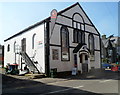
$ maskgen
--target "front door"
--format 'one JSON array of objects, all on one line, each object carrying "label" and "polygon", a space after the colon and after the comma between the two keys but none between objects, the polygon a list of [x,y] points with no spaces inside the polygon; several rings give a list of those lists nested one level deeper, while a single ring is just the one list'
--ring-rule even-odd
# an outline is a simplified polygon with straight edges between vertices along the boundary
[{"label": "front door", "polygon": [[21,44],[22,52],[26,52],[26,38],[24,38],[21,40]]},{"label": "front door", "polygon": [[[21,41],[21,48],[22,52],[26,52],[26,38],[23,38]],[[25,61],[24,63],[21,57],[21,70],[23,70],[23,66],[25,65]]]},{"label": "front door", "polygon": [[74,54],[74,67],[78,68],[77,67],[77,54]]},{"label": "front door", "polygon": [[82,73],[87,73],[88,71],[88,55],[86,54],[80,54],[80,61],[82,68]]}]

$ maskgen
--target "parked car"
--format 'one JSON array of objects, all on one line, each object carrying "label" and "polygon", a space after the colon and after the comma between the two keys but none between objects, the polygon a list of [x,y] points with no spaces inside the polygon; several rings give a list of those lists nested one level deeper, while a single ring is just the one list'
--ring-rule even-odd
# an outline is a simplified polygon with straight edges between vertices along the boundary
[{"label": "parked car", "polygon": [[111,70],[112,66],[111,64],[106,63],[102,63],[102,68],[104,68],[106,70]]}]

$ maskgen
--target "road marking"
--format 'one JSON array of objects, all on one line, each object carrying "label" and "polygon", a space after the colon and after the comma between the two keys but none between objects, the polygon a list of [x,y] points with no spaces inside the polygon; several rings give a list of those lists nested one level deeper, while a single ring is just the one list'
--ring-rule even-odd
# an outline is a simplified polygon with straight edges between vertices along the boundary
[{"label": "road marking", "polygon": [[106,82],[110,81],[113,81],[111,80],[103,80],[98,82],[102,83]]},{"label": "road marking", "polygon": [[72,87],[75,88],[80,88],[85,86],[79,86],[77,87]]},{"label": "road marking", "polygon": [[51,94],[59,92],[61,92],[69,90],[76,88],[80,88],[85,86],[77,86],[79,87],[74,87],[66,89],[54,91],[43,94],[41,95]]}]

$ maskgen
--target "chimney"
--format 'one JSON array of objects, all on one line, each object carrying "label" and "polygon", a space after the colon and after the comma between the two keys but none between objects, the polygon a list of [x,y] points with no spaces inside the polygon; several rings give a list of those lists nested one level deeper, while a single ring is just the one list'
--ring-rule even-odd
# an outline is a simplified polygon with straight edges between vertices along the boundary
[{"label": "chimney", "polygon": [[106,39],[106,35],[102,35],[102,40],[105,40]]}]

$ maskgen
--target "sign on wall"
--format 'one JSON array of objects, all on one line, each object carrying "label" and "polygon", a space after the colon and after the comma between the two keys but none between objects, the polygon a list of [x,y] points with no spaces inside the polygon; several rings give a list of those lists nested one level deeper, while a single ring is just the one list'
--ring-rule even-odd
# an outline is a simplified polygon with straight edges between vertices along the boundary
[{"label": "sign on wall", "polygon": [[38,41],[38,46],[40,49],[43,45],[43,41]]},{"label": "sign on wall", "polygon": [[73,68],[72,71],[72,75],[76,75],[77,73],[77,68]]},{"label": "sign on wall", "polygon": [[[53,32],[53,31],[57,17],[57,10],[55,9],[53,9],[50,14],[51,14],[51,35],[52,37]],[[51,37],[50,37],[50,38],[51,38]]]},{"label": "sign on wall", "polygon": [[62,52],[62,59],[64,60],[68,60],[69,58],[69,56],[67,52]]}]

